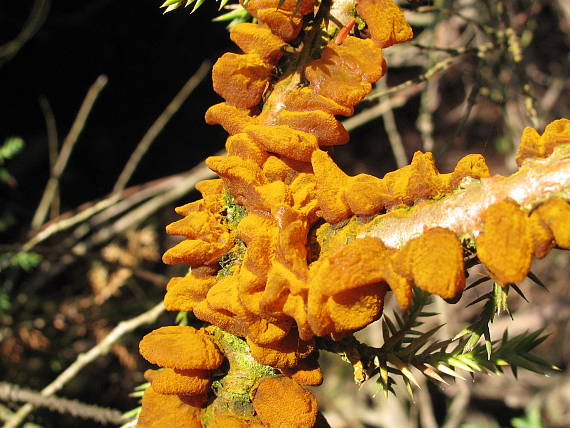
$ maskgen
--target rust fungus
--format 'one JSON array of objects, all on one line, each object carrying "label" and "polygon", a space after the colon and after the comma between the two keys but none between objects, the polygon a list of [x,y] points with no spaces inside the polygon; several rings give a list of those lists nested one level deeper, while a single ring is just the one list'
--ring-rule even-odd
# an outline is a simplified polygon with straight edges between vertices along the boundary
[{"label": "rust fungus", "polygon": [[300,361],[300,363],[293,369],[287,369],[283,368],[279,370],[286,376],[289,377],[301,385],[312,386],[316,386],[321,385],[324,379],[318,363],[318,352],[315,352],[308,357]]},{"label": "rust fungus", "polygon": [[[163,255],[166,263],[185,263],[193,268],[186,276],[173,278],[168,282],[164,305],[168,310],[191,311],[200,320],[218,327],[208,327],[229,360],[221,369],[224,356],[208,333],[189,327],[163,327],[143,337],[139,351],[149,361],[166,368],[146,374],[152,385],[144,395],[140,427],[200,426],[199,408],[211,399],[203,422],[214,427],[313,427],[318,420],[316,398],[298,384],[317,385],[322,382],[316,335],[337,341],[380,318],[387,292],[391,290],[402,310],[410,309],[414,286],[449,300],[459,297],[465,286],[464,250],[458,236],[466,231],[476,237],[477,255],[498,282],[506,284],[523,280],[530,266],[531,256],[542,257],[554,246],[570,247],[569,204],[554,197],[535,208],[530,215],[510,200],[495,203],[485,210],[479,229],[458,231],[454,224],[421,224],[416,217],[420,208],[438,207],[437,200],[464,193],[470,183],[483,187],[500,179],[492,178],[482,155],[469,155],[460,160],[452,173],[440,174],[431,153],[416,152],[410,165],[377,178],[363,173],[350,178],[322,148],[347,143],[349,134],[335,116],[349,116],[386,70],[382,48],[411,39],[412,32],[399,8],[390,0],[357,0],[355,9],[365,25],[338,43],[324,32],[304,31],[310,28],[322,29],[321,14],[313,14],[316,0],[250,0],[241,4],[258,22],[237,24],[230,36],[244,53],[223,55],[213,68],[214,89],[225,100],[206,111],[206,123],[221,125],[230,135],[226,143],[227,156],[210,156],[205,163],[221,178],[198,183],[202,199],[175,209],[184,218],[167,226],[168,233],[186,238]],[[206,414],[224,399],[224,385],[235,385],[236,378],[229,376],[237,349],[226,349],[215,332],[217,328],[238,337],[248,364],[266,364],[258,388],[245,394],[249,412],[234,414]],[[547,126],[542,136],[529,127],[524,133],[517,160],[549,156],[556,146],[570,141],[570,121],[562,119]],[[366,227],[381,224],[396,224],[401,221],[412,225],[406,239],[382,240],[366,235]],[[228,373],[211,387],[211,369],[218,375],[229,366]],[[265,378],[278,372],[286,376]]]},{"label": "rust fungus", "polygon": [[504,285],[521,281],[525,278],[530,268],[532,249],[532,242],[531,227],[526,213],[523,212],[517,204],[511,201],[502,201],[490,206],[483,214],[483,227],[481,233],[476,239],[477,253],[479,260],[483,263],[498,282]]},{"label": "rust fungus", "polygon": [[445,299],[452,299],[465,289],[465,278],[462,245],[454,233],[446,229],[439,228],[429,230],[402,249],[403,252],[411,251],[411,273],[414,281],[417,286],[427,292],[438,295]]},{"label": "rust fungus", "polygon": [[300,340],[298,335],[295,331],[291,331],[285,338],[270,345],[260,346],[248,338],[247,342],[254,358],[259,362],[266,365],[280,369],[282,368],[289,369],[295,368],[299,363],[303,359],[310,355],[314,350],[314,345],[313,341],[304,341]]},{"label": "rust fungus", "polygon": [[263,428],[264,426],[257,418],[249,417],[245,417],[229,414],[223,414],[215,417],[215,418],[209,425],[208,423],[208,428]]},{"label": "rust fungus", "polygon": [[356,10],[366,23],[372,39],[382,48],[388,47],[394,44],[409,41],[414,36],[411,28],[406,21],[402,12],[394,2],[390,0],[358,0],[356,6]]},{"label": "rust fungus", "polygon": [[159,366],[173,368],[181,370],[196,369],[209,370],[218,368],[223,361],[223,356],[208,335],[189,326],[166,326],[155,330],[145,336],[140,343],[139,348],[141,355],[150,362]]},{"label": "rust fungus", "polygon": [[335,223],[349,216],[350,214],[350,208],[343,196],[343,188],[348,185],[349,178],[335,163],[326,152],[318,150],[313,153],[312,160],[312,165],[315,173],[317,186],[317,197],[322,214],[327,222]]},{"label": "rust fungus", "polygon": [[201,268],[193,269],[192,273],[185,277],[175,277],[170,280],[167,285],[167,291],[164,300],[165,309],[173,311],[182,311],[191,312],[200,302],[204,300],[209,290],[216,283],[216,278],[212,273],[212,268],[199,267]]},{"label": "rust fungus", "polygon": [[255,392],[253,403],[254,408],[259,418],[265,426],[272,428],[283,428],[287,427],[308,428],[313,427],[317,419],[318,407],[315,397],[293,380],[286,377],[274,377],[263,379],[260,383]]},{"label": "rust fungus", "polygon": [[211,125],[218,124],[220,125],[231,135],[242,132],[244,127],[252,123],[254,119],[251,115],[251,111],[248,109],[241,109],[224,102],[215,105],[211,107],[206,111],[205,118],[206,123]]},{"label": "rust fungus", "polygon": [[263,61],[263,58],[256,54],[239,54],[227,53],[218,59],[212,70],[212,77],[214,90],[225,99],[227,103],[238,108],[250,108],[260,103],[264,91],[269,81],[270,75],[273,70],[272,66]]},{"label": "rust fungus", "polygon": [[533,128],[529,127],[525,128],[521,140],[516,157],[517,164],[521,165],[526,158],[542,158],[551,154],[556,146],[562,144],[570,143],[570,119],[560,119],[554,121],[547,125],[542,136]]},{"label": "rust fungus", "polygon": [[157,393],[150,385],[145,391],[142,401],[142,409],[138,419],[137,428],[162,428],[166,427],[179,428],[203,428],[199,416],[200,407],[202,403],[198,400],[188,397],[176,395],[166,395]]},{"label": "rust fungus", "polygon": [[207,370],[174,370],[166,367],[165,369],[157,371],[151,377],[150,381],[154,390],[161,394],[172,394],[192,396],[201,396],[207,394],[211,383],[210,372]]},{"label": "rust fungus", "polygon": [[243,51],[247,54],[257,54],[265,62],[275,65],[283,55],[281,48],[285,45],[284,41],[272,33],[270,29],[253,23],[240,23],[232,28],[230,35],[231,40]]},{"label": "rust fungus", "polygon": [[538,206],[533,213],[535,215],[541,220],[542,224],[548,227],[556,243],[559,247],[567,249],[570,248],[570,204],[560,197],[554,197]]}]

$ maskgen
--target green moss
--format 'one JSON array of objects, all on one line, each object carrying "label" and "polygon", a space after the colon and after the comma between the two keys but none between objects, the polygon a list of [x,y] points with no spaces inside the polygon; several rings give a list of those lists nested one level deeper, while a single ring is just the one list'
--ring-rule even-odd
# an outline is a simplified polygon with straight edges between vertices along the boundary
[{"label": "green moss", "polygon": [[247,215],[247,210],[244,206],[237,204],[234,198],[228,190],[224,188],[223,196],[224,210],[222,213],[222,215],[225,219],[227,225],[230,230],[234,230],[242,219]]},{"label": "green moss", "polygon": [[219,263],[221,268],[218,272],[217,277],[220,279],[232,275],[234,270],[235,266],[241,265],[247,249],[246,245],[240,238],[235,238],[235,244],[233,248],[228,252],[221,256]]},{"label": "green moss", "polygon": [[219,328],[215,327],[213,335],[222,351],[226,356],[230,354],[233,360],[229,362],[233,365],[232,369],[243,370],[257,378],[276,375],[274,369],[268,366],[258,363],[251,354],[250,349],[246,341],[236,336],[226,332]]},{"label": "green moss", "polygon": [[[237,204],[235,200],[228,190],[224,189],[222,198],[223,200],[223,209],[220,214],[221,214],[227,227],[230,231],[234,231],[242,220],[247,214],[247,209],[243,206]],[[235,269],[235,266],[241,265],[247,248],[245,243],[241,239],[234,237],[235,244],[234,247],[220,258],[219,263],[221,268],[218,272],[217,278],[223,278],[231,275]]]},{"label": "green moss", "polygon": [[348,219],[333,225],[326,223],[317,229],[316,233],[316,237],[321,253],[326,253],[340,246],[344,246],[353,241],[361,230],[363,225],[366,224],[368,217],[362,217],[354,216]]},{"label": "green moss", "polygon": [[275,376],[276,372],[273,368],[258,363],[252,356],[248,345],[243,339],[226,332],[217,327],[211,327],[210,331],[216,342],[228,361],[227,373],[212,383],[212,389],[215,394],[215,398],[202,415],[202,422],[206,425],[212,421],[215,416],[228,413],[246,417],[255,415],[251,400],[252,390],[257,384],[260,378]]}]

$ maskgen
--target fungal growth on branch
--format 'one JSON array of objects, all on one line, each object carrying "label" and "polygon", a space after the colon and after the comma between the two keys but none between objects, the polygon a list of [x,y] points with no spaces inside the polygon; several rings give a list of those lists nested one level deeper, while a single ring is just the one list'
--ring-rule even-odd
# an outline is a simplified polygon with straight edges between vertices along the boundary
[{"label": "fungal growth on branch", "polygon": [[144,374],[151,384],[144,396],[139,426],[314,427],[319,416],[316,401],[301,385],[319,385],[323,379],[317,360],[320,346],[350,340],[352,334],[381,317],[385,299],[393,294],[403,311],[411,307],[415,288],[456,302],[466,285],[466,259],[478,258],[497,282],[506,286],[527,276],[532,257],[544,257],[553,247],[570,248],[570,120],[562,119],[549,124],[542,135],[532,128],[525,130],[517,158],[521,170],[509,177],[491,176],[482,155],[469,155],[460,160],[453,172],[440,174],[430,153],[416,152],[410,165],[379,178],[365,174],[349,177],[333,161],[329,147],[348,143],[348,134],[336,116],[348,116],[386,71],[382,49],[411,39],[413,32],[392,0],[305,1],[249,0],[242,5],[258,22],[238,24],[229,35],[243,53],[226,53],[213,65],[213,89],[225,100],[206,111],[206,122],[221,125],[230,135],[226,142],[227,156],[210,157],[205,162],[221,179],[203,181],[196,186],[203,198],[175,209],[183,218],[167,226],[167,233],[186,238],[163,255],[165,264],[187,264],[191,269],[187,276],[170,279],[164,301],[167,310],[190,312],[210,327],[200,330],[185,326],[164,327],[147,334],[139,346],[143,357],[164,369]]}]

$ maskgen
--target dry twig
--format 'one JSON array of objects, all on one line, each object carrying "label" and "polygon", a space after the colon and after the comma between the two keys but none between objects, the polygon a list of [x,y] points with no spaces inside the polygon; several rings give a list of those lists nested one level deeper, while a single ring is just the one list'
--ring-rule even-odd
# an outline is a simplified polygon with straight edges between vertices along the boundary
[{"label": "dry twig", "polygon": [[59,184],[59,179],[65,168],[74,147],[83,129],[92,108],[100,93],[107,83],[108,79],[105,75],[100,75],[89,89],[69,132],[64,141],[56,162],[51,172],[51,174],[37,209],[31,223],[32,229],[36,229],[43,224]]},{"label": "dry twig", "polygon": [[93,420],[103,424],[111,423],[119,424],[125,421],[121,412],[117,410],[83,403],[76,400],[72,400],[56,397],[47,397],[38,392],[20,387],[16,385],[4,382],[0,382],[0,399],[4,401],[15,402],[26,402],[38,407],[45,407],[53,411],[61,413],[67,413],[76,417]]},{"label": "dry twig", "polygon": [[198,69],[185,84],[147,131],[136,147],[119,176],[113,188],[112,193],[117,193],[122,191],[131,177],[142,158],[149,148],[152,143],[160,133],[172,117],[179,109],[193,91],[204,79],[208,74],[211,67],[211,62],[207,60],[202,63]]},{"label": "dry twig", "polygon": [[[129,320],[120,322],[102,341],[85,353],[79,355],[75,361],[54,380],[40,392],[42,396],[50,396],[61,389],[79,373],[79,371],[99,357],[109,352],[111,346],[126,334],[145,324],[153,323],[165,310],[162,302],[149,310]],[[34,409],[34,405],[27,403],[18,410],[3,426],[3,428],[15,428],[19,426],[27,416]]]}]

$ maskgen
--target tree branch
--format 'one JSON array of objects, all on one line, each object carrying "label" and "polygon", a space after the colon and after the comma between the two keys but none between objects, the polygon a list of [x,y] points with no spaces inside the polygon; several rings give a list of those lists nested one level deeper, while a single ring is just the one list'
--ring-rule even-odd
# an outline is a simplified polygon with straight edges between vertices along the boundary
[{"label": "tree branch", "polygon": [[466,184],[463,189],[440,200],[412,207],[409,214],[403,217],[388,214],[379,216],[362,227],[357,237],[372,237],[382,240],[387,247],[399,248],[411,239],[420,235],[426,230],[438,227],[449,229],[459,236],[466,234],[473,237],[477,236],[482,226],[482,213],[490,206],[500,201],[509,199],[528,209],[556,194],[570,200],[570,144],[557,147],[552,155],[545,159],[528,159],[518,171],[509,177],[495,176]]}]

